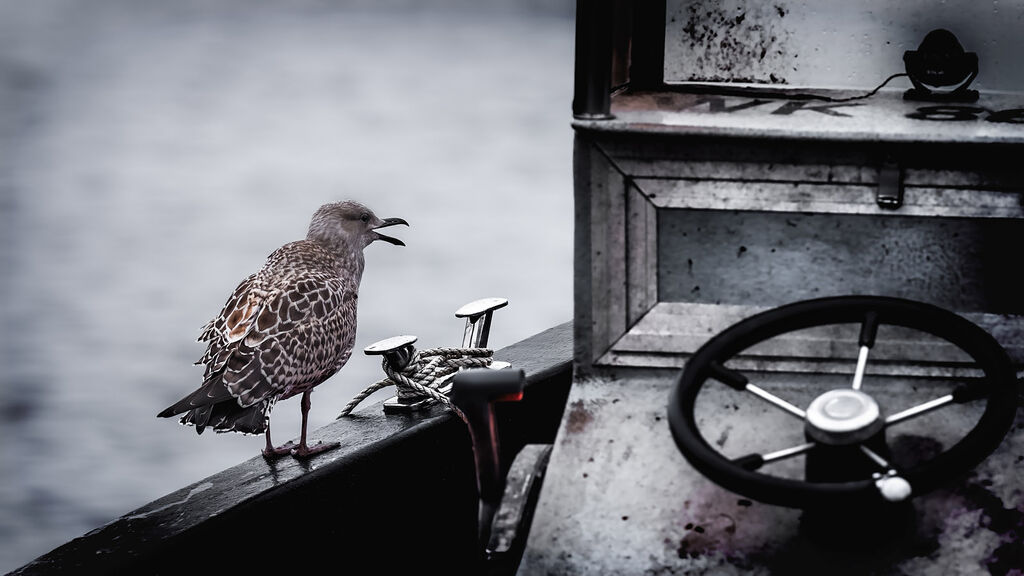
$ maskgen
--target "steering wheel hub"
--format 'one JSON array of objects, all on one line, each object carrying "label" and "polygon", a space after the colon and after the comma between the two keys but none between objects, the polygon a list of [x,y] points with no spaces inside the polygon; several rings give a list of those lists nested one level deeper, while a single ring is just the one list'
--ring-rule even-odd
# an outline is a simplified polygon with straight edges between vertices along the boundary
[{"label": "steering wheel hub", "polygon": [[880,409],[874,399],[860,391],[851,389],[836,389],[824,393],[813,400],[806,411],[806,423],[805,428],[808,435],[816,441],[832,445],[843,445],[859,443],[871,437],[881,429],[884,423],[880,417]]}]

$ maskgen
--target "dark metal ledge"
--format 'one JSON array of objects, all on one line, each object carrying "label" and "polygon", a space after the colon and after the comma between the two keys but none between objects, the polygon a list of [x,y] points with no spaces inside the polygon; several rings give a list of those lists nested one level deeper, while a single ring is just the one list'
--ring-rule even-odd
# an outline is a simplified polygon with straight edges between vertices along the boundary
[{"label": "dark metal ledge", "polygon": [[[379,402],[311,433],[311,441],[340,441],[341,447],[303,463],[287,457],[270,464],[259,456],[170,494],[59,547],[15,571],[17,575],[61,573],[116,574],[182,574],[222,568],[238,574],[250,569],[261,574],[274,567],[294,569],[311,566],[331,566],[341,571],[356,563],[372,563],[374,574],[425,570],[458,573],[475,571],[478,560],[476,546],[476,489],[471,446],[464,424],[438,405],[414,416],[384,415]],[[571,381],[572,322],[555,327],[496,352],[495,357],[525,371],[528,385],[522,402],[497,406],[505,462],[526,443],[553,443]]]}]

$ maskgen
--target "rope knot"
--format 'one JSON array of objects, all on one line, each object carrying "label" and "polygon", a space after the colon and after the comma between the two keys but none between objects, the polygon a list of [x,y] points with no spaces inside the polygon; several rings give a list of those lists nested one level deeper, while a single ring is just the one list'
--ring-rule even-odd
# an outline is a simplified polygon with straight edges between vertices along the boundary
[{"label": "rope knot", "polygon": [[439,402],[453,409],[460,418],[466,419],[440,389],[451,376],[463,368],[476,368],[489,366],[493,358],[493,350],[482,348],[464,348],[442,347],[416,351],[407,365],[399,369],[392,367],[386,359],[382,361],[382,366],[387,378],[377,382],[362,391],[344,408],[339,417],[348,415],[361,402],[371,394],[385,387],[395,385],[399,399],[410,401],[429,398]]}]

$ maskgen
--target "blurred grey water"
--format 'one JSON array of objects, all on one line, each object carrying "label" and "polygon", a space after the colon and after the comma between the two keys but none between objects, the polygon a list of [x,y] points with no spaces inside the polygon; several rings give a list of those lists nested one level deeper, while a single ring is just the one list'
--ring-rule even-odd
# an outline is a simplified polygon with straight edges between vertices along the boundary
[{"label": "blurred grey water", "polygon": [[[362,200],[382,216],[404,216],[413,226],[397,231],[408,246],[371,245],[361,291],[357,349],[392,334],[415,333],[423,346],[459,343],[462,327],[452,312],[470,299],[506,296],[512,303],[496,317],[491,344],[499,348],[572,317],[571,97],[572,43],[571,3],[372,2],[156,2],[47,0],[30,2],[0,0],[0,389],[0,571],[5,572],[146,502],[258,454],[263,438],[196,433],[154,414],[199,384],[197,328],[217,312],[231,289],[278,245],[303,236],[311,211],[324,202],[347,198]],[[356,353],[347,367],[313,393],[312,427],[330,422],[353,394],[379,377],[378,360]],[[299,406],[295,398],[277,405],[272,420],[277,441],[298,434]]]}]

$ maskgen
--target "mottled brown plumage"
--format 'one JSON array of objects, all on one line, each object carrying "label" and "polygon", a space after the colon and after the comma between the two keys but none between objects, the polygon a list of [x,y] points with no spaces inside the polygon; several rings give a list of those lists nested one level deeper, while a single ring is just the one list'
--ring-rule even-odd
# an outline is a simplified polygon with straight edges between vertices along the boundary
[{"label": "mottled brown plumage", "polygon": [[[407,222],[399,218],[380,219],[365,207],[353,201],[324,205],[313,216],[306,239],[284,245],[270,255],[261,270],[241,281],[219,314],[204,327],[199,341],[208,343],[205,354],[196,364],[205,365],[203,386],[159,414],[164,418],[183,413],[181,424],[194,425],[200,434],[208,426],[219,432],[266,433],[267,443],[264,456],[278,456],[289,452],[301,458],[335,446],[322,444],[310,449],[306,444],[306,424],[311,390],[337,372],[349,360],[355,340],[357,294],[364,266],[363,249],[377,239],[404,246],[401,241],[378,233],[376,229]],[[269,416],[275,402],[302,393],[302,431],[299,446],[292,448],[291,443],[275,448],[270,439]]]}]

